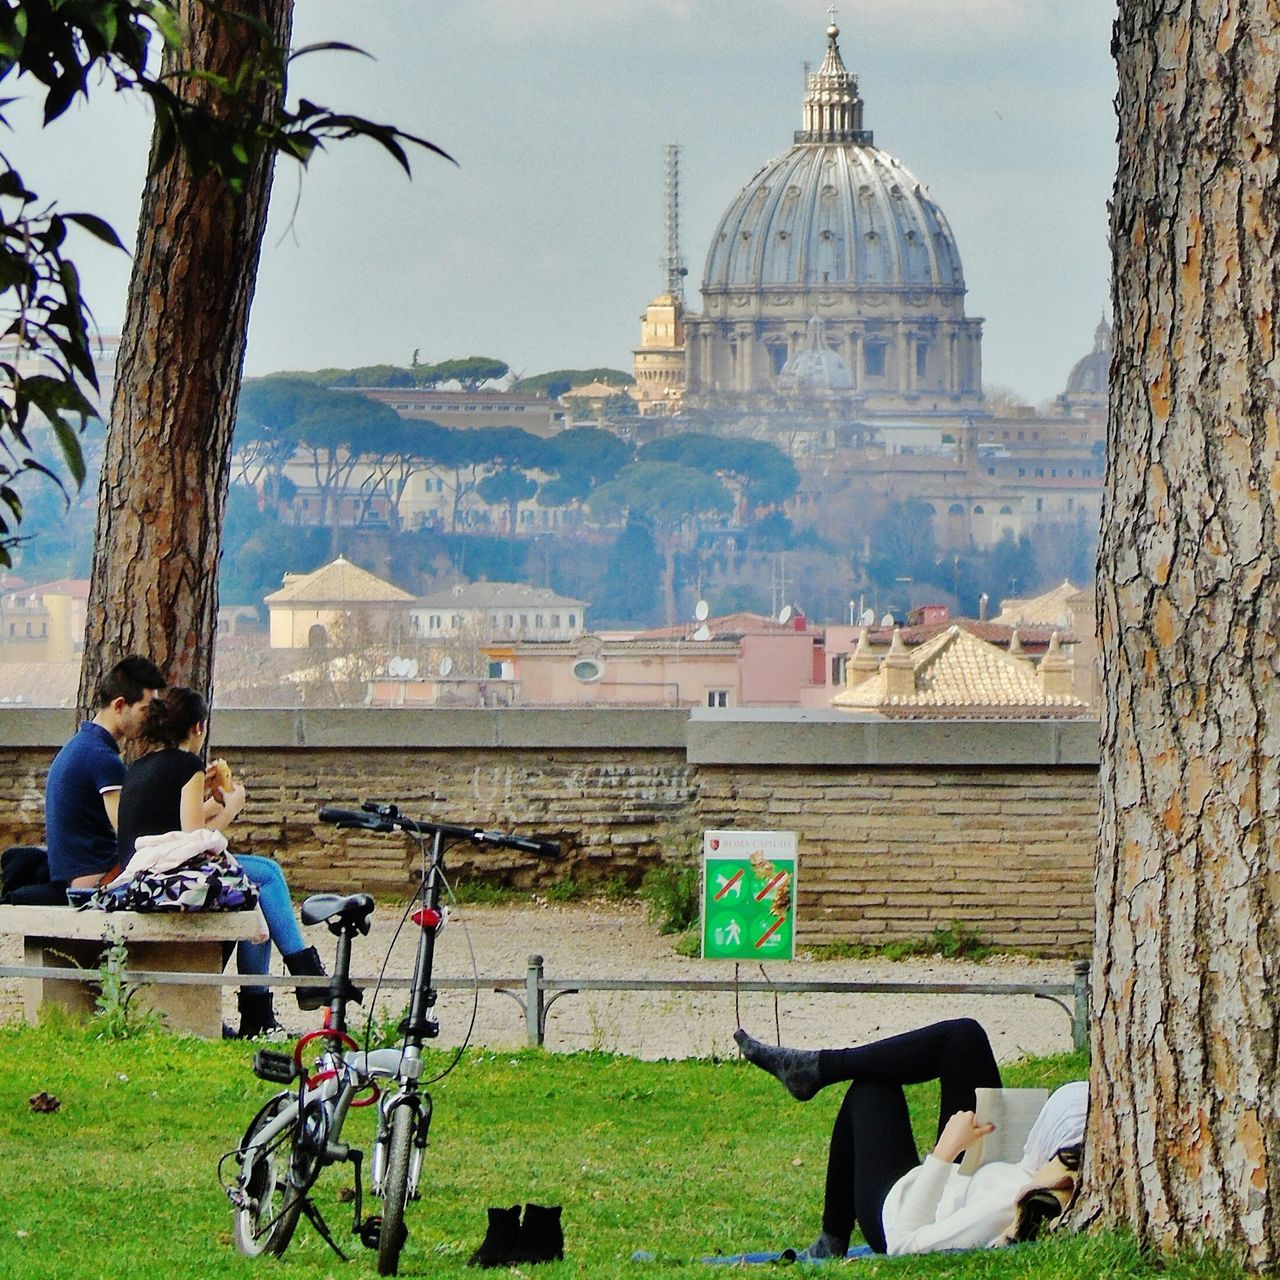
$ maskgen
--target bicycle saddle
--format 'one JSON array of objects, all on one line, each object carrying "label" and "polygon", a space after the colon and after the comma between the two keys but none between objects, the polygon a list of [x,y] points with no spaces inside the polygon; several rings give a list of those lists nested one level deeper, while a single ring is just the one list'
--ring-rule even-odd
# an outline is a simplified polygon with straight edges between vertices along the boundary
[{"label": "bicycle saddle", "polygon": [[348,928],[367,936],[370,929],[370,918],[375,906],[374,900],[369,894],[361,893],[346,896],[334,893],[321,893],[306,897],[301,908],[301,919],[305,925],[328,923],[331,930],[336,933]]}]

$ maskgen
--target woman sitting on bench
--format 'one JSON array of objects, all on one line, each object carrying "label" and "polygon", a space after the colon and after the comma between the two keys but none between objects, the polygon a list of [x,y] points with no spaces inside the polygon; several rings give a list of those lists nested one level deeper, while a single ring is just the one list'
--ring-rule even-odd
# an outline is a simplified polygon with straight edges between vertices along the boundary
[{"label": "woman sitting on bench", "polygon": [[[224,792],[212,788],[215,770],[206,768],[199,755],[207,733],[208,707],[204,697],[189,688],[175,687],[156,696],[147,706],[140,737],[150,749],[128,769],[120,797],[118,826],[120,863],[127,866],[138,837],[207,828],[225,832],[240,812],[247,796],[243,783],[238,781]],[[241,974],[269,974],[271,942],[278,948],[291,975],[322,976],[326,973],[316,949],[305,945],[282,870],[274,860],[256,855],[235,855],[239,863],[258,890],[260,907],[268,928],[270,943],[239,942],[237,960]],[[241,987],[238,998],[241,1018],[239,1036],[246,1039],[279,1029],[269,987]],[[296,990],[301,1009],[317,1009],[327,1002],[327,993],[318,986]]]},{"label": "woman sitting on bench", "polygon": [[[801,1102],[831,1083],[852,1082],[836,1118],[830,1143],[821,1234],[807,1252],[808,1258],[845,1257],[855,1224],[875,1253],[899,1254],[993,1246],[1018,1239],[1017,1222],[1024,1193],[1040,1188],[1039,1196],[1027,1197],[1024,1216],[1052,1216],[1069,1196],[1084,1134],[1088,1099],[1087,1081],[1064,1085],[1049,1098],[1031,1130],[1019,1163],[987,1162],[970,1176],[960,1175],[956,1160],[995,1127],[975,1121],[976,1088],[1001,1086],[999,1071],[985,1030],[972,1018],[942,1022],[854,1048],[811,1051],[768,1046],[738,1029],[734,1036],[744,1057],[776,1077]],[[915,1147],[903,1086],[937,1079],[941,1088],[937,1143],[922,1164]],[[1056,1192],[1059,1198],[1044,1211],[1044,1199]]]}]

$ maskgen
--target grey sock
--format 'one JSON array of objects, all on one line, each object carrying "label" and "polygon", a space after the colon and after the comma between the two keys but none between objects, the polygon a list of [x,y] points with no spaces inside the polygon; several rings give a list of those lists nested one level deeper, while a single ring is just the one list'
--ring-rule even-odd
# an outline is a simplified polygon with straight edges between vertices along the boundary
[{"label": "grey sock", "polygon": [[847,1255],[849,1241],[847,1237],[838,1237],[823,1230],[817,1239],[804,1253],[809,1259],[843,1258]]},{"label": "grey sock", "polygon": [[740,1027],[733,1036],[744,1058],[776,1077],[798,1101],[805,1101],[813,1097],[822,1086],[818,1071],[818,1052],[770,1046],[753,1038]]}]

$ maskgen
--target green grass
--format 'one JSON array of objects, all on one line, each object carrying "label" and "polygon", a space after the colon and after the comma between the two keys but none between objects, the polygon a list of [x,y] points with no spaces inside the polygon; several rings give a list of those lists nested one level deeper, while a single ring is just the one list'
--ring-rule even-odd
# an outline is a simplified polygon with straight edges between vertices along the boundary
[{"label": "green grass", "polygon": [[[530,1201],[564,1204],[567,1258],[536,1271],[545,1280],[574,1276],[644,1280],[714,1275],[692,1261],[705,1254],[806,1244],[816,1234],[828,1132],[841,1092],[832,1088],[807,1105],[794,1104],[770,1078],[738,1061],[642,1062],[607,1055],[474,1051],[433,1092],[436,1105],[423,1201],[410,1206],[402,1276],[471,1277],[464,1261],[483,1235],[486,1206]],[[239,1258],[231,1242],[229,1207],[214,1177],[218,1155],[230,1148],[273,1087],[251,1076],[249,1047],[157,1035],[111,1043],[64,1022],[39,1028],[0,1027],[0,1145],[7,1163],[0,1189],[0,1270],[26,1280],[245,1277],[372,1276],[373,1255],[360,1249],[344,1268],[304,1221],[284,1260]],[[1154,1277],[1159,1269],[1122,1237],[1057,1240],[1016,1250],[854,1263],[850,1276],[1018,1278]],[[1055,1084],[1083,1073],[1082,1057],[1066,1056],[1019,1064],[1007,1071],[1007,1084]],[[333,1168],[320,1183],[322,1209],[344,1241],[351,1210],[335,1198],[350,1172]],[[920,1142],[930,1142],[936,1095],[921,1087],[910,1094]],[[1165,1277],[1235,1277],[1242,1273],[1197,1262],[1162,1264]],[[26,1100],[41,1089],[62,1100],[56,1114],[32,1114]],[[367,1145],[372,1117],[359,1111],[345,1133],[357,1145]],[[630,1262],[637,1248],[653,1252],[655,1262]]]},{"label": "green grass", "polygon": [[810,958],[819,961],[878,958],[898,961],[910,958],[936,956],[951,959],[965,959],[979,961],[1004,952],[1001,948],[988,944],[974,927],[958,921],[949,926],[937,926],[927,937],[876,944],[853,943],[841,941],[804,948]]}]

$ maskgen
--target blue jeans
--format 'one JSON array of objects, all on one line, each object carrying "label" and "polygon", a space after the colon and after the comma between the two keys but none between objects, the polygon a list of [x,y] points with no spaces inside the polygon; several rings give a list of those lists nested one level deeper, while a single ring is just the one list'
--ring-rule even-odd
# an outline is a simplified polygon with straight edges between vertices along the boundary
[{"label": "blue jeans", "polygon": [[[259,892],[259,905],[267,925],[270,942],[240,942],[237,947],[237,967],[240,974],[266,974],[270,972],[270,950],[273,943],[283,956],[303,950],[306,946],[297,921],[287,883],[279,864],[272,859],[260,856],[236,854],[236,859]],[[242,990],[266,991],[270,989],[246,987]]]}]

